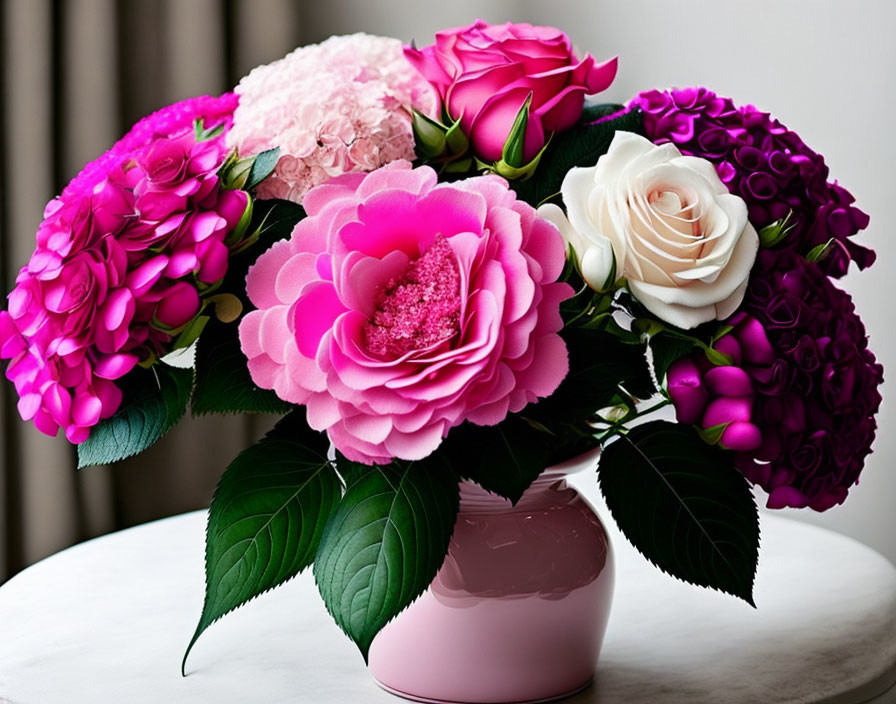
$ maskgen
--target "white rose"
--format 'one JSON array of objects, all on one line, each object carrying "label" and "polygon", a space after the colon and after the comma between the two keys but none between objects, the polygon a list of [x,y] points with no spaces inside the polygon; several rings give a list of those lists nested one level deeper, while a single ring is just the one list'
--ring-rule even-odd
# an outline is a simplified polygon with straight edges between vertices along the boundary
[{"label": "white rose", "polygon": [[759,244],[759,237],[747,218],[747,206],[741,198],[728,192],[709,161],[684,155],[672,144],[657,145],[634,133],[617,131],[607,153],[591,168],[572,168],[562,182],[561,193],[568,215],[555,205],[541,206],[538,214],[554,223],[578,256],[582,275],[591,287],[602,291],[610,286],[615,264],[615,280],[624,277],[632,294],[657,318],[686,330],[708,321],[727,318],[741,304]]}]

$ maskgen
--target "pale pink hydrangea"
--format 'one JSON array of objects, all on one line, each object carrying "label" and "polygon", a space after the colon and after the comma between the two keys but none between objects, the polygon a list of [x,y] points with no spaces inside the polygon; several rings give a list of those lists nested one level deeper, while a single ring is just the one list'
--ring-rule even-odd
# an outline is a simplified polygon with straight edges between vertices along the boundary
[{"label": "pale pink hydrangea", "polygon": [[567,348],[561,337],[560,303],[574,293],[569,285],[556,281],[565,263],[565,247],[558,231],[517,198],[500,176],[482,176],[440,185],[434,170],[399,161],[366,175],[348,174],[311,190],[303,200],[308,217],[298,223],[290,238],[273,245],[248,272],[247,293],[256,308],[240,324],[240,339],[254,382],[288,402],[306,405],[309,426],[326,431],[336,448],[352,461],[387,464],[394,456],[413,461],[434,452],[450,429],[466,421],[491,426],[554,391],[568,372]]},{"label": "pale pink hydrangea", "polygon": [[400,40],[361,34],[333,37],[317,45],[301,47],[279,61],[254,69],[235,89],[240,99],[226,143],[244,156],[279,146],[281,154],[276,170],[257,190],[259,198],[280,198],[300,202],[310,188],[342,173],[370,171],[394,160],[414,158],[414,140],[411,127],[410,108],[412,104],[430,112],[437,108],[437,97],[428,82],[405,60]]}]

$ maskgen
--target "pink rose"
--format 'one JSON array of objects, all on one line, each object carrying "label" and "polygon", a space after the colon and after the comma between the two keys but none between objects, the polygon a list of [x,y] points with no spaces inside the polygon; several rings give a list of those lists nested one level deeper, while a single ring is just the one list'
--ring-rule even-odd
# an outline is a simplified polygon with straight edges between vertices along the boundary
[{"label": "pink rose", "polygon": [[566,254],[559,232],[512,193],[503,179],[491,175],[438,185],[435,171],[426,167],[411,170],[409,162],[399,161],[366,175],[346,175],[309,191],[302,202],[309,216],[297,225],[290,239],[275,244],[249,271],[246,293],[257,308],[240,323],[240,338],[253,380],[288,402],[307,405],[307,420],[314,429],[326,430],[335,446],[350,459],[366,463],[388,463],[392,458],[421,459],[435,450],[451,428],[467,421],[490,426],[555,390],[568,371],[567,348],[557,332],[563,327],[558,305],[573,293],[569,285],[557,282]]},{"label": "pink rose", "polygon": [[527,98],[531,95],[530,112],[525,134],[524,161],[529,162],[541,150],[550,134],[570,128],[581,115],[585,95],[603,91],[613,82],[617,68],[616,57],[598,65],[589,53],[580,61],[576,59],[569,37],[557,28],[534,26],[526,23],[494,25],[478,20],[471,26],[437,32],[435,45],[422,48],[405,47],[405,56],[437,90],[451,117],[461,120],[462,129],[471,140],[476,154],[484,160],[492,162],[501,159],[503,147],[516,117]]}]

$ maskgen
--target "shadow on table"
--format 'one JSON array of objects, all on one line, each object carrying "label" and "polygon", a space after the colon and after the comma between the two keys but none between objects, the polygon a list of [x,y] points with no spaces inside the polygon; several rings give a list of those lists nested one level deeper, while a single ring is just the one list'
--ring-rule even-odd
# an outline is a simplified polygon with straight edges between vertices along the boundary
[{"label": "shadow on table", "polygon": [[613,702],[652,702],[668,704],[700,702],[705,695],[705,685],[699,686],[699,677],[687,675],[688,673],[666,669],[628,666],[614,663],[603,667],[599,666],[593,684],[582,692],[564,701],[569,704],[609,704]]}]

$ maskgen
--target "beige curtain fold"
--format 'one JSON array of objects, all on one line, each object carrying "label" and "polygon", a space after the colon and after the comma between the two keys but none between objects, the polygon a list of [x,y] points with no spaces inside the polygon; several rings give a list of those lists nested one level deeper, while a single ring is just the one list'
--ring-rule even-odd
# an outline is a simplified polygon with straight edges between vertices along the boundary
[{"label": "beige curtain fold", "polygon": [[[2,108],[0,112],[0,192],[0,266],[5,293],[13,284],[16,272],[28,259],[44,205],[84,164],[101,154],[137,119],[171,102],[192,96],[228,90],[252,66],[278,58],[300,43],[300,4],[286,0],[5,0],[2,7]],[[80,540],[148,520],[206,506],[222,470],[235,455],[268,427],[272,419],[231,417],[187,418],[145,455],[113,465],[76,471],[74,450],[62,437],[47,438],[17,417],[13,387],[3,379],[0,408],[0,582],[28,564]]]}]

